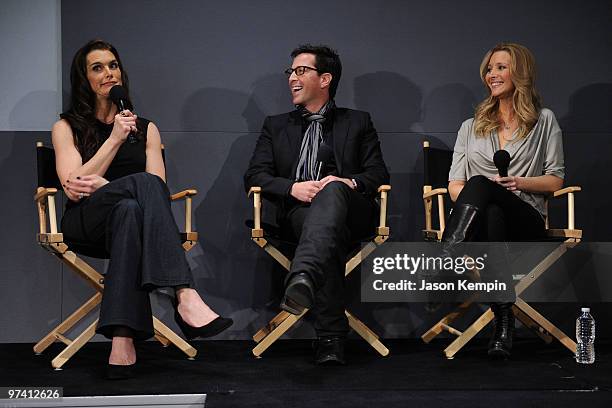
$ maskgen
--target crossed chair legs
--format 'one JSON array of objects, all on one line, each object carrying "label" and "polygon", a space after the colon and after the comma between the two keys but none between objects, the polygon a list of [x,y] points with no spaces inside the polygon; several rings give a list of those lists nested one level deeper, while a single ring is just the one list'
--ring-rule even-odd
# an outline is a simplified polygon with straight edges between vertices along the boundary
[{"label": "crossed chair legs", "polygon": [[[67,250],[67,246],[63,242],[46,244],[47,249],[59,258],[69,267],[74,270],[92,286],[97,291],[94,295],[45,336],[32,348],[36,354],[40,354],[56,341],[63,342],[66,346],[52,361],[52,367],[59,369],[94,336],[98,320],[96,319],[74,339],[69,339],[66,335],[73,327],[91,313],[102,300],[103,284],[103,276],[73,252]],[[155,337],[165,348],[172,343],[192,360],[196,355],[198,351],[157,318],[153,316],[153,322]]]}]

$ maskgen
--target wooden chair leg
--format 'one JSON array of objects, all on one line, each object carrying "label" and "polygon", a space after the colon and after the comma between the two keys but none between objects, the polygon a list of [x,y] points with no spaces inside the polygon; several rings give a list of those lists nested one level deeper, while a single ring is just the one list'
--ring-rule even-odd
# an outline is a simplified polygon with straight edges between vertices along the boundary
[{"label": "wooden chair leg", "polygon": [[62,340],[68,343],[67,347],[55,357],[52,361],[52,367],[58,369],[60,368],[95,335],[95,329],[99,319],[97,319],[84,330],[81,334],[71,341],[64,338]]},{"label": "wooden chair leg", "polygon": [[542,340],[548,344],[550,344],[553,339],[551,335],[547,332],[538,324],[520,309],[515,305],[513,305],[513,311],[516,318],[526,327],[530,329],[536,333]]},{"label": "wooden chair leg", "polygon": [[100,303],[102,296],[100,292],[97,292],[86,302],[38,342],[33,348],[34,352],[38,354],[41,353],[57,340],[59,339],[58,335],[62,336],[74,326],[78,322],[96,307]]},{"label": "wooden chair leg", "polygon": [[279,338],[300,319],[305,315],[309,309],[305,309],[300,315],[295,315],[288,313],[289,316],[286,318],[264,337],[258,343],[253,349],[252,352],[257,358],[273,343]]},{"label": "wooden chair leg", "polygon": [[447,347],[444,351],[445,356],[449,359],[454,358],[454,355],[477,334],[492,320],[494,316],[492,310],[489,308],[471,325]]},{"label": "wooden chair leg", "polygon": [[[155,317],[153,317],[153,322],[154,330],[159,333],[170,343],[174,344],[178,348],[190,358],[194,358],[197,354],[197,350],[188,343],[174,332],[158,319]],[[164,342],[161,343],[164,344]]]},{"label": "wooden chair leg", "polygon": [[258,343],[277,327],[286,319],[291,315],[291,314],[283,310],[275,316],[269,323],[253,335],[253,340]]},{"label": "wooden chair leg", "polygon": [[520,298],[516,299],[515,306],[528,316],[531,319],[549,333],[556,338],[569,350],[574,354],[576,353],[576,343],[564,333],[527,303]]},{"label": "wooden chair leg", "polygon": [[443,317],[443,318],[422,335],[422,340],[426,343],[428,343],[445,330],[457,335],[463,334],[448,325],[465,314],[473,303],[475,297],[471,297],[471,298],[462,303],[452,312]]},{"label": "wooden chair leg", "polygon": [[388,355],[389,351],[387,347],[380,341],[378,336],[362,322],[349,312],[350,311],[345,310],[345,313],[348,319],[349,324],[352,329],[357,333],[377,351],[383,357]]}]

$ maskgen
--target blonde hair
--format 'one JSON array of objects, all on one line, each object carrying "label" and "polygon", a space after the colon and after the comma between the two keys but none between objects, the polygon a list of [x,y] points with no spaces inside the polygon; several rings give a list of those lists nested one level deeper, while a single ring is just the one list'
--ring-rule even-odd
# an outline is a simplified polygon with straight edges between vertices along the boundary
[{"label": "blonde hair", "polygon": [[525,47],[515,43],[500,43],[486,53],[480,66],[480,77],[490,95],[475,108],[475,134],[480,137],[487,136],[500,127],[498,114],[499,104],[499,99],[491,95],[491,91],[486,81],[486,76],[490,59],[495,52],[507,51],[511,58],[510,68],[511,80],[515,87],[512,97],[515,114],[518,126],[518,138],[525,138],[538,121],[541,105],[541,99],[535,88],[536,69],[534,55]]}]

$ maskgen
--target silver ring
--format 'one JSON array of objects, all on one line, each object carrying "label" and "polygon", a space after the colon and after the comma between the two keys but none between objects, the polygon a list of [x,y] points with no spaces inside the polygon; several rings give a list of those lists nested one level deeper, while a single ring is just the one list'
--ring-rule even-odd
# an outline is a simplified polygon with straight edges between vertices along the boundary
[{"label": "silver ring", "polygon": [[84,195],[83,193],[79,193],[79,199],[83,199]]}]

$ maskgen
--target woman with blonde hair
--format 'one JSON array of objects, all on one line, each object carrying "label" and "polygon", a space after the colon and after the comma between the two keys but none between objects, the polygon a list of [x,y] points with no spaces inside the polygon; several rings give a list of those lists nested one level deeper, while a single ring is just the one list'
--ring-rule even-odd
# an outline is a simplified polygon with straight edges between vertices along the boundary
[{"label": "woman with blonde hair", "polygon": [[[476,107],[474,118],[467,119],[462,125],[457,136],[449,178],[448,192],[455,203],[442,238],[445,248],[450,250],[465,241],[493,242],[536,240],[544,236],[546,209],[544,203],[545,196],[562,188],[565,171],[561,130],[552,111],[541,106],[541,101],[535,87],[536,68],[533,54],[524,46],[512,43],[502,43],[487,52],[481,64],[480,74],[489,96]],[[502,303],[493,303],[491,307],[495,315],[493,335],[489,344],[488,354],[495,357],[508,357],[511,351],[514,320],[512,309],[514,294]],[[501,174],[493,159],[496,151],[505,150],[510,159],[506,174]]]}]

